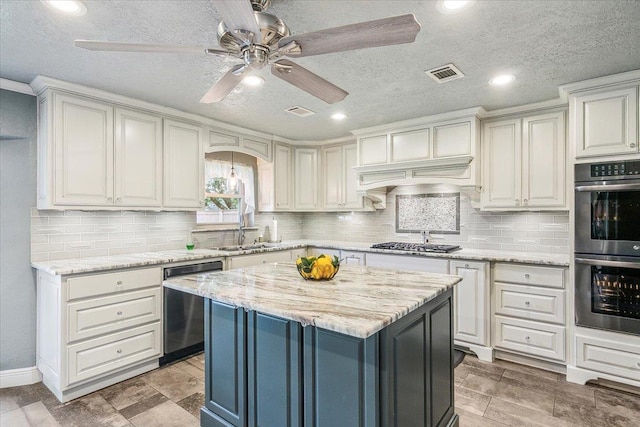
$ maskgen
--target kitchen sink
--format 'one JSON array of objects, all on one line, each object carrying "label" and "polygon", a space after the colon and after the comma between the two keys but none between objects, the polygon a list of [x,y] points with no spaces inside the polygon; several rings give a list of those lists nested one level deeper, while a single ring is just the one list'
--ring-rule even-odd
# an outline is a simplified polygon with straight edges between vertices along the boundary
[{"label": "kitchen sink", "polygon": [[273,248],[279,246],[276,244],[271,244],[261,243],[259,244],[241,245],[223,246],[219,247],[215,247],[214,249],[222,251],[232,252],[259,249]]}]

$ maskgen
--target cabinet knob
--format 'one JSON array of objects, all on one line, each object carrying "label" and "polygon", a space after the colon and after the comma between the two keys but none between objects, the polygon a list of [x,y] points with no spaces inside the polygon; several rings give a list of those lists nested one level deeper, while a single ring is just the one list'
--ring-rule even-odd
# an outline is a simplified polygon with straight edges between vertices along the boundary
[{"label": "cabinet knob", "polygon": [[123,314],[123,312],[122,311],[118,311],[116,314],[118,315],[116,316],[122,316]]},{"label": "cabinet knob", "polygon": [[525,301],[525,306],[529,307],[530,306],[530,302],[529,301]]},{"label": "cabinet knob", "polygon": [[118,349],[117,352],[119,354],[123,353],[122,352],[122,349]]},{"label": "cabinet knob", "polygon": [[106,200],[109,202],[111,202],[113,200],[112,197],[108,197]]},{"label": "cabinet knob", "polygon": [[122,286],[123,282],[120,280],[116,282],[116,286]]},{"label": "cabinet knob", "polygon": [[116,199],[116,203],[121,203],[121,198],[119,197],[117,198]]},{"label": "cabinet knob", "polygon": [[527,279],[531,278],[530,277],[530,274],[527,273],[523,276]]},{"label": "cabinet knob", "polygon": [[528,342],[530,340],[530,336],[525,336],[525,338]]},{"label": "cabinet knob", "polygon": [[636,147],[636,144],[635,143],[631,143],[628,145],[632,148]]},{"label": "cabinet knob", "polygon": [[465,268],[469,268],[469,264],[465,264]]}]

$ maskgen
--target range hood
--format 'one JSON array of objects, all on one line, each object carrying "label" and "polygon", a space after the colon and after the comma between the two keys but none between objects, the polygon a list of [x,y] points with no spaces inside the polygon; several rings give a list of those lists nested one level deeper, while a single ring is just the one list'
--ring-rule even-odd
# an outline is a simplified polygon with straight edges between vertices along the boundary
[{"label": "range hood", "polygon": [[480,118],[484,110],[480,107],[365,129],[352,132],[358,136],[358,164],[353,168],[357,177],[357,190],[359,194],[372,200],[375,208],[380,209],[386,208],[386,195],[390,187],[427,184],[444,184],[455,185],[470,196],[471,200],[479,200],[480,170]]}]

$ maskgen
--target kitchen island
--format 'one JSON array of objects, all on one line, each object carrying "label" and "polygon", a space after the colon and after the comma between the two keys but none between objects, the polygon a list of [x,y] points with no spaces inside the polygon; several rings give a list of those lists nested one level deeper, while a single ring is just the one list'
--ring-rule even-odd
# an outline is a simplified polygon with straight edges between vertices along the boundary
[{"label": "kitchen island", "polygon": [[456,276],[344,266],[332,281],[304,281],[297,273],[295,264],[263,265],[221,272],[179,277],[165,281],[164,286],[196,294],[205,297],[206,320],[205,339],[205,405],[201,410],[201,426],[237,426],[346,426],[380,427],[455,426],[459,422],[454,410],[453,382],[452,287],[462,279]]}]

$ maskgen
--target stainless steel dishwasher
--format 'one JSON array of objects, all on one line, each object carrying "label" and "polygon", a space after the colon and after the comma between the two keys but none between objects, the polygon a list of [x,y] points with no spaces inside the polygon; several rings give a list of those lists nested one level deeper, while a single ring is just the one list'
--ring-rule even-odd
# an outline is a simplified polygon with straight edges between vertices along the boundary
[{"label": "stainless steel dishwasher", "polygon": [[[204,302],[203,297],[164,287],[164,328],[163,332],[164,344],[164,355],[160,360],[160,366],[202,351],[204,347]],[[164,280],[172,277],[223,270],[223,261],[216,261],[197,264],[164,268]]]}]

